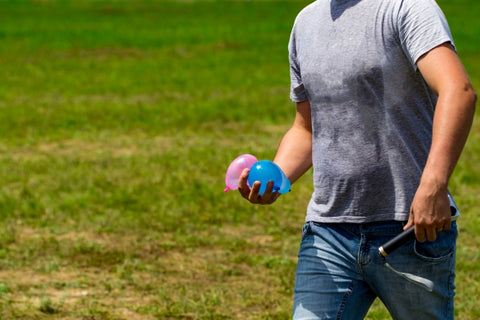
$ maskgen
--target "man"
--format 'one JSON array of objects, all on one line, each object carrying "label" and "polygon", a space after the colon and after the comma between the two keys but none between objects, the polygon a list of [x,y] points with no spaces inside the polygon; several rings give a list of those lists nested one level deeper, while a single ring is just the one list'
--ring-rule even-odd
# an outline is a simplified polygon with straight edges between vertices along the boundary
[{"label": "man", "polygon": [[[296,117],[292,126],[282,139],[274,160],[293,183],[313,165],[314,173],[314,191],[308,206],[296,274],[293,319],[363,319],[376,296],[381,299],[394,319],[453,319],[454,275],[456,227],[451,221],[448,182],[465,143],[473,118],[476,96],[469,79],[455,51],[454,44],[446,19],[434,0],[318,0],[305,8],[296,18],[289,43],[291,82],[291,98],[297,105]],[[376,248],[410,226],[415,228],[416,241],[403,246],[387,257],[388,262],[403,272],[415,273],[434,282],[433,293],[407,281],[386,268]],[[273,183],[269,182],[266,192],[259,195],[260,182],[248,186],[248,169],[243,172],[239,182],[239,192],[252,203],[272,204],[280,195],[272,191]]]}]

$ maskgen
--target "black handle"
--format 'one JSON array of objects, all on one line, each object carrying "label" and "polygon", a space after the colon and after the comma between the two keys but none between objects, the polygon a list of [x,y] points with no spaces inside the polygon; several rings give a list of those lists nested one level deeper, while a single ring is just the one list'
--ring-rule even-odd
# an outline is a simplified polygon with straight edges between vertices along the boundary
[{"label": "black handle", "polygon": [[[402,245],[415,239],[415,236],[414,227],[412,226],[395,237],[383,245],[378,248],[379,251],[381,255],[385,257],[392,252],[398,248]],[[450,207],[452,216],[455,216],[456,212],[456,208],[452,206]]]}]

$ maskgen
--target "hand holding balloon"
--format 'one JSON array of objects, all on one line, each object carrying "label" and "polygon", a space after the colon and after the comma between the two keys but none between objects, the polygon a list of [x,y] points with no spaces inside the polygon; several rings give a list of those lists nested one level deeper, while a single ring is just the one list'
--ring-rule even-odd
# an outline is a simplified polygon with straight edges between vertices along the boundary
[{"label": "hand holding balloon", "polygon": [[274,203],[280,195],[280,193],[273,191],[274,182],[272,181],[267,182],[266,191],[262,194],[259,193],[261,185],[262,185],[260,181],[255,181],[252,186],[249,185],[247,180],[248,180],[250,169],[245,169],[242,174],[239,181],[239,185],[238,189],[243,198],[254,204],[260,204],[264,205]]},{"label": "hand holding balloon", "polygon": [[227,188],[223,191],[227,192],[230,189],[234,190],[238,188],[243,197],[254,203],[268,204],[273,202],[277,199],[279,195],[290,191],[291,183],[279,166],[268,160],[257,161],[254,156],[246,154],[238,157],[232,162],[228,168],[225,179]]},{"label": "hand holding balloon", "polygon": [[278,192],[282,194],[290,191],[290,182],[279,166],[271,161],[267,160],[262,160],[257,162],[250,168],[250,172],[248,178],[248,182],[251,187],[258,180],[261,184],[259,194],[264,194],[266,190],[269,181],[273,181],[273,191]]}]

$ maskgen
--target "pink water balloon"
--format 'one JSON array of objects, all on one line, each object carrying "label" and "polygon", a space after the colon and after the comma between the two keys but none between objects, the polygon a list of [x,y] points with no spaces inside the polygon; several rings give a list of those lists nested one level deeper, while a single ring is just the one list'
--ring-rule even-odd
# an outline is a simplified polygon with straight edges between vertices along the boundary
[{"label": "pink water balloon", "polygon": [[250,154],[242,154],[232,161],[228,168],[226,173],[225,180],[226,187],[224,190],[226,193],[229,190],[234,190],[238,189],[238,182],[241,174],[244,169],[250,168],[258,161],[256,157]]}]

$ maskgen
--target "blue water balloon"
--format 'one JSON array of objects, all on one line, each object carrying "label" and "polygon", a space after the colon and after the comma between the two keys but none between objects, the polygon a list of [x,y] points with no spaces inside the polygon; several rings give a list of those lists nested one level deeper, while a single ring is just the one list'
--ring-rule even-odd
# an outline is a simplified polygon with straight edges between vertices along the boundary
[{"label": "blue water balloon", "polygon": [[258,180],[261,184],[259,194],[265,193],[267,186],[268,181],[273,181],[273,191],[277,191],[280,193],[285,193],[290,191],[290,183],[288,179],[279,166],[272,162],[268,160],[262,160],[257,162],[250,168],[250,172],[248,178],[248,183],[251,187]]}]

